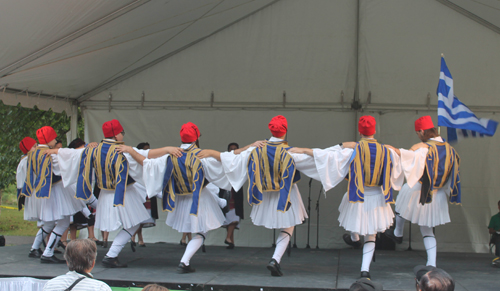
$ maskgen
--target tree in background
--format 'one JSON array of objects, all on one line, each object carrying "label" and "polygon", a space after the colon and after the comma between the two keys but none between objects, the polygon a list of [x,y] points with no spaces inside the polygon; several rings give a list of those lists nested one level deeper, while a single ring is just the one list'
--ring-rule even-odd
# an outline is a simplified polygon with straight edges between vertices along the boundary
[{"label": "tree in background", "polygon": [[[40,110],[35,106],[34,108],[24,108],[19,104],[16,106],[9,106],[0,101],[0,166],[0,202],[3,190],[15,182],[16,169],[22,154],[19,148],[19,142],[26,136],[30,136],[36,140],[36,130],[47,125],[53,127],[58,135],[58,139],[62,140],[64,146],[66,146],[66,139],[65,135],[70,129],[70,119],[65,112],[61,113],[57,113],[50,110],[46,111]],[[83,121],[79,113],[78,128],[78,137],[83,138]]]}]

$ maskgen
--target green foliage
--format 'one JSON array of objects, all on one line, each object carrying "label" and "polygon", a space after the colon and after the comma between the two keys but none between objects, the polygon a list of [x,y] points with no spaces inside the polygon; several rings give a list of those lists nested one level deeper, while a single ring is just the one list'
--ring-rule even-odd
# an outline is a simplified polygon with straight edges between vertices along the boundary
[{"label": "green foliage", "polygon": [[[66,139],[65,135],[70,129],[70,118],[65,112],[61,113],[57,113],[50,110],[46,111],[36,108],[24,108],[19,104],[16,106],[9,106],[0,101],[0,166],[0,193],[10,185],[15,183],[15,173],[22,153],[19,148],[19,143],[24,137],[29,136],[36,140],[36,130],[47,125],[53,127],[57,133],[58,139],[62,140],[64,146],[66,146]],[[83,139],[83,120],[79,117],[78,132]]]},{"label": "green foliage", "polygon": [[24,213],[25,212],[11,209],[1,209],[0,222],[0,232],[2,235],[13,236],[35,236],[38,230],[36,222],[32,221],[24,221]]},{"label": "green foliage", "polygon": [[13,183],[3,190],[1,197],[1,205],[5,205],[13,207],[17,207],[17,188],[15,183]]}]

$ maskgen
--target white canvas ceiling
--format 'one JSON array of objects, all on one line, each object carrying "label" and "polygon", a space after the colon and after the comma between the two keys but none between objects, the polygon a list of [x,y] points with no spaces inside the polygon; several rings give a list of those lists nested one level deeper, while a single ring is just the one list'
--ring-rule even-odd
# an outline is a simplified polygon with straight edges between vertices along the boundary
[{"label": "white canvas ceiling", "polygon": [[[378,120],[377,138],[383,142],[407,148],[418,141],[412,130],[412,122],[419,116],[430,113],[436,122],[436,89],[439,73],[440,55],[444,53],[455,82],[455,94],[478,115],[495,119],[500,109],[499,87],[500,67],[500,2],[495,0],[387,0],[383,1],[321,0],[244,0],[98,1],[4,0],[0,20],[0,95],[3,103],[67,110],[77,103],[85,111],[87,140],[99,140],[101,123],[115,117],[125,126],[129,145],[148,140],[154,147],[179,144],[178,131],[183,122],[192,121],[198,124],[203,134],[202,146],[224,150],[228,142],[237,141],[242,145],[269,136],[265,125],[275,114],[284,114],[290,122],[290,143],[297,146],[324,147],[343,141],[356,139],[356,119],[363,114],[373,114]],[[499,156],[494,154],[499,135],[492,138],[465,142],[456,146],[462,158],[464,204],[460,207],[451,207],[452,223],[437,229],[440,250],[487,251],[487,219],[494,213],[500,185],[494,174],[498,173]],[[321,200],[320,231],[320,247],[342,247],[341,230],[336,222],[337,208],[346,185],[342,184]],[[268,246],[272,234],[252,225],[247,218],[237,236],[237,245]],[[145,231],[150,240],[178,241],[177,234],[160,223],[157,228]],[[305,225],[298,226],[298,243],[304,244]],[[220,231],[209,237],[209,243],[220,244]],[[350,109],[353,99],[362,106],[361,112]],[[307,183],[303,181],[300,187],[306,202]],[[420,241],[418,230],[414,229],[417,247]],[[319,185],[313,185],[314,197],[319,192]],[[269,235],[269,242],[255,238]]]}]

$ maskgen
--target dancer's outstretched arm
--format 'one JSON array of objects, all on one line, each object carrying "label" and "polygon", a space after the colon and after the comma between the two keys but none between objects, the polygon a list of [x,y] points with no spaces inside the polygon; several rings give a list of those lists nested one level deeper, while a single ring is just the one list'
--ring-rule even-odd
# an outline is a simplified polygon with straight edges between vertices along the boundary
[{"label": "dancer's outstretched arm", "polygon": [[[202,150],[198,155],[198,158],[202,159],[204,158],[211,157],[217,159],[218,161],[222,160],[220,158],[220,154],[222,154],[218,151],[209,149],[204,149],[206,150]],[[256,147],[260,148],[264,146],[266,142],[265,140],[261,141],[257,141],[242,148],[237,149],[232,152],[236,155],[237,155],[251,147]]]},{"label": "dancer's outstretched arm", "polygon": [[[162,147],[164,148],[153,149],[149,150],[148,155],[149,159],[161,157],[162,156],[168,154],[178,157],[182,157],[182,150],[181,148],[173,147]],[[133,147],[124,145],[121,145],[116,148],[119,153],[127,153],[131,155],[139,164],[143,165],[143,162],[146,158],[142,155],[135,151]]]}]

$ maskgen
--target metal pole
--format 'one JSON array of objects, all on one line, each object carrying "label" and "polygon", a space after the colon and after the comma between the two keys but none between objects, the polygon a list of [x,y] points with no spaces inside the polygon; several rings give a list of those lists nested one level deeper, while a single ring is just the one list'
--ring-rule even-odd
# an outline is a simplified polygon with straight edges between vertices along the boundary
[{"label": "metal pole", "polygon": [[310,243],[309,245],[310,239],[310,224],[311,216],[310,218],[311,212],[311,189],[312,181],[313,179],[311,178],[309,182],[309,189],[308,206],[307,210],[308,214],[308,225],[307,238],[307,242],[306,249],[310,249]]}]

